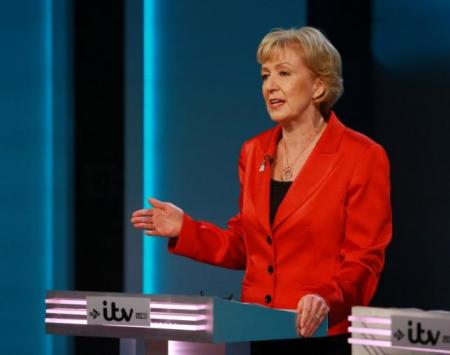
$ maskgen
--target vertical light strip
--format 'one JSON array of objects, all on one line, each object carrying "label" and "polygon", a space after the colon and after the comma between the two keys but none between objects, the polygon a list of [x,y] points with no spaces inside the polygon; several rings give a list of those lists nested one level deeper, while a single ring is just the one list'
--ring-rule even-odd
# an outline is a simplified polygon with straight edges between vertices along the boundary
[{"label": "vertical light strip", "polygon": [[46,220],[45,227],[45,288],[50,289],[53,284],[53,275],[52,271],[53,261],[53,184],[53,169],[54,165],[53,156],[53,71],[52,73],[53,64],[52,15],[52,0],[45,0],[45,16],[44,20],[45,32],[45,59],[44,63],[45,67],[45,128],[45,181],[46,209],[45,216]]},{"label": "vertical light strip", "polygon": [[[45,87],[44,108],[44,117],[45,121],[44,128],[44,165],[44,185],[45,210],[44,251],[44,289],[52,289],[53,285],[53,215],[54,205],[53,207],[54,189],[53,172],[54,168],[53,145],[53,128],[54,124],[53,119],[53,25],[53,7],[52,0],[44,0],[43,4],[44,6],[44,68],[44,83]],[[53,354],[53,346],[52,337],[46,336],[44,342],[44,354]]]},{"label": "vertical light strip", "polygon": [[[156,0],[144,0],[143,37],[143,45],[144,49],[143,68],[144,77],[143,84],[143,125],[144,129],[143,142],[143,161],[144,167],[143,171],[144,175],[143,180],[143,205],[147,207],[147,198],[150,196],[155,196],[156,189],[155,168],[157,164],[156,159],[157,140],[156,123],[156,98],[155,81],[156,41],[155,4]],[[156,242],[154,238],[144,237],[143,246],[143,293],[155,293],[157,290],[156,280],[158,259],[155,251],[156,247]]]}]

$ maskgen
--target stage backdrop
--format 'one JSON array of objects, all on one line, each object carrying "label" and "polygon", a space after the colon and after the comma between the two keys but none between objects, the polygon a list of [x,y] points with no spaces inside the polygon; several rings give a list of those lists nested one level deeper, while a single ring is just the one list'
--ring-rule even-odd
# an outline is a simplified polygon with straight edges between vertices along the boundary
[{"label": "stage backdrop", "polygon": [[68,52],[70,45],[68,8],[66,0],[14,0],[0,2],[0,118],[1,122],[0,137],[0,253],[0,290],[2,309],[0,313],[1,354],[68,354],[67,338],[46,336],[44,323],[45,291],[49,289],[61,289],[70,288],[70,273],[72,265],[70,249],[71,211],[70,205],[72,189],[71,151],[70,76],[70,63]]},{"label": "stage backdrop", "polygon": [[388,0],[373,0],[372,45],[374,60],[374,73],[373,98],[375,133],[379,140],[383,142],[390,156],[392,169],[392,194],[394,225],[393,243],[388,251],[386,268],[382,277],[375,303],[381,306],[418,307],[429,309],[449,309],[450,285],[447,281],[449,275],[450,225],[450,167],[448,155],[450,151],[450,121],[448,115],[450,109],[450,2],[439,0],[424,1]]},{"label": "stage backdrop", "polygon": [[[134,21],[128,24],[128,51],[127,154],[127,212],[140,207],[149,195],[175,203],[196,219],[204,219],[225,227],[227,220],[238,212],[238,183],[237,166],[240,147],[245,140],[271,126],[261,95],[260,68],[256,61],[257,44],[267,32],[276,27],[298,27],[306,24],[306,1],[282,1],[275,6],[272,2],[250,1],[244,2],[235,0],[226,2],[194,1],[155,1],[145,0],[143,4],[144,21],[141,27]],[[165,240],[146,237],[143,250],[143,271],[141,280],[136,278],[136,268],[131,265],[139,262],[133,255],[139,254],[139,245],[135,240],[141,236],[129,229],[127,239],[128,290],[138,290],[141,281],[144,292],[198,294],[202,291],[208,295],[239,297],[242,274],[201,264],[176,256],[167,255]],[[140,104],[136,87],[138,83],[139,57],[143,51],[143,127],[135,122],[141,119],[135,110]],[[144,47],[140,50],[136,40],[142,27]],[[144,186],[140,200],[134,197],[139,182]],[[139,13],[139,3],[129,7],[129,13]],[[140,144],[142,153],[135,149]],[[144,180],[139,181],[142,172]],[[135,159],[141,153],[141,159]]]}]

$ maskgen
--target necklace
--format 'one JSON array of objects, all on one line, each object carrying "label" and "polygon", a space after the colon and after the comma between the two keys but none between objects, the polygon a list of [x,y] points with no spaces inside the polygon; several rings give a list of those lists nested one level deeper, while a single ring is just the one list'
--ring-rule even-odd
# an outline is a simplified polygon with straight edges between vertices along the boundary
[{"label": "necklace", "polygon": [[285,158],[285,166],[283,167],[281,177],[282,181],[292,181],[293,175],[292,168],[297,161],[298,161],[300,157],[302,157],[322,130],[322,125],[316,132],[314,135],[305,147],[304,147],[291,164],[289,164],[287,156],[287,151],[286,144],[284,139],[282,139],[283,146]]}]

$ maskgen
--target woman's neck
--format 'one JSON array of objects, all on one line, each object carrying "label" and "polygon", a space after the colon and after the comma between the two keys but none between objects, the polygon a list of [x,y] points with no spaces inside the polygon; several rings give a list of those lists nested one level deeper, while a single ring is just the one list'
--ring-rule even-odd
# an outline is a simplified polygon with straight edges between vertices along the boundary
[{"label": "woman's neck", "polygon": [[303,116],[298,118],[299,119],[292,120],[282,125],[282,138],[287,146],[294,149],[297,147],[303,147],[306,142],[310,141],[312,137],[319,134],[323,129],[326,125],[326,123],[322,115],[319,110],[313,110],[315,111],[305,113]]}]

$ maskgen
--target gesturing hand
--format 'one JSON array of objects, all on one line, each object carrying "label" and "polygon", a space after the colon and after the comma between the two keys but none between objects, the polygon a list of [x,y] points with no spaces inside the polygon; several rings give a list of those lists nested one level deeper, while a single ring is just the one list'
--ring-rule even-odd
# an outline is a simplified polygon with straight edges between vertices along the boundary
[{"label": "gesturing hand", "polygon": [[325,301],[321,296],[314,294],[308,294],[303,296],[298,303],[297,310],[297,333],[302,336],[307,337],[312,336],[316,331],[319,326],[329,311],[329,308]]},{"label": "gesturing hand", "polygon": [[141,209],[134,212],[131,218],[131,222],[135,228],[142,229],[146,235],[169,237],[177,237],[181,231],[184,211],[170,202],[163,202],[153,198],[149,198],[148,201],[154,207],[147,209]]}]

